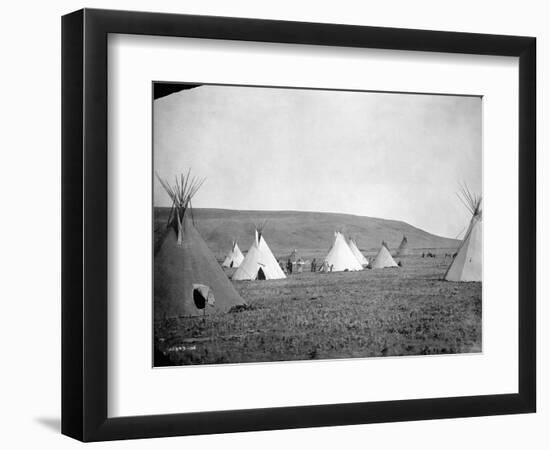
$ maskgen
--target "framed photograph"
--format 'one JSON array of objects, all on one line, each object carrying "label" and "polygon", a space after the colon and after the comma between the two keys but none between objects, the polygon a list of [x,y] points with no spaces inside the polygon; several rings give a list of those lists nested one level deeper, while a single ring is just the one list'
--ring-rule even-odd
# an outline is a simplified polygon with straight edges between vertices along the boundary
[{"label": "framed photograph", "polygon": [[536,38],[341,25],[84,9],[63,17],[62,26],[62,243],[62,433],[83,441],[93,441],[536,412],[536,104]]}]

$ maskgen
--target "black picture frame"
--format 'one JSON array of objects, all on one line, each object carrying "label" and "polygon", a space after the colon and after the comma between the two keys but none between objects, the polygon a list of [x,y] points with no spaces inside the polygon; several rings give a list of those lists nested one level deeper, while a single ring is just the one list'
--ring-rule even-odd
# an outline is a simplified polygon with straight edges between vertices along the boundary
[{"label": "black picture frame", "polygon": [[[264,430],[524,413],[536,412],[536,51],[536,38],[530,37],[462,33],[234,18],[84,9],[62,17],[62,433],[83,441],[93,441]],[[507,56],[519,57],[519,286],[518,297],[519,319],[519,384],[517,393],[460,397],[323,405],[107,418],[107,232],[107,37],[109,33],[184,37],[299,44]]]}]

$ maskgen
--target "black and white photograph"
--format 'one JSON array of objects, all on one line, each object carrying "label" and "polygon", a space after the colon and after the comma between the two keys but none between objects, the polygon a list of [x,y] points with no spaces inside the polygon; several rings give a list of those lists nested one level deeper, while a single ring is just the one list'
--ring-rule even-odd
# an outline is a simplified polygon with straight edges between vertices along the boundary
[{"label": "black and white photograph", "polygon": [[0,449],[80,449],[87,442],[95,448],[167,450],[199,445],[201,450],[339,449],[359,443],[390,450],[546,449],[550,416],[550,389],[540,389],[550,373],[550,327],[545,326],[549,292],[550,212],[550,151],[550,127],[540,125],[540,112],[550,107],[550,32],[546,4],[532,0],[507,4],[466,0],[454,9],[433,0],[380,2],[260,2],[256,1],[152,2],[141,0],[31,2],[5,2],[2,28],[3,84],[2,220],[2,427]]},{"label": "black and white photograph", "polygon": [[153,86],[154,366],[165,366],[479,353],[482,349],[482,96],[445,95],[155,82]]}]

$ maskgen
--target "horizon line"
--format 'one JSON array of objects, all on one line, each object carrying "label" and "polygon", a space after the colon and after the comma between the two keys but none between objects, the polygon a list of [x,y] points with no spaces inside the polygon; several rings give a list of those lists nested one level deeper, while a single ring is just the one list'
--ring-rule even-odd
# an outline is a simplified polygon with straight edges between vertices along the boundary
[{"label": "horizon line", "polygon": [[[338,215],[342,215],[379,220],[398,222],[402,223],[421,231],[432,235],[436,237],[457,241],[463,240],[455,238],[433,233],[403,220],[399,219],[385,218],[381,217],[369,216],[343,212],[321,211],[283,209],[273,210],[269,209],[265,210],[251,209],[237,209],[214,207],[196,207],[192,206],[192,210],[212,210],[229,211],[251,213],[295,213],[325,214]],[[172,206],[165,206],[153,205],[153,208],[164,208],[168,209]]]}]

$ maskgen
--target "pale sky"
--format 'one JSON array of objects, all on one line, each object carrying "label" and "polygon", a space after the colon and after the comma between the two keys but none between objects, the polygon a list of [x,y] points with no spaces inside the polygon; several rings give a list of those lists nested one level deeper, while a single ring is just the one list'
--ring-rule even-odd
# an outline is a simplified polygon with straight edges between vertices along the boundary
[{"label": "pale sky", "polygon": [[[188,170],[207,179],[193,201],[193,207],[257,210],[289,210],[333,212],[400,220],[438,235],[455,238],[469,222],[469,214],[456,196],[461,183],[466,183],[472,192],[482,193],[482,100],[478,97],[378,93],[204,85],[154,100],[154,170],[165,179]],[[154,200],[156,206],[168,206],[171,202],[155,179]]]}]

